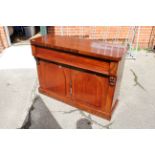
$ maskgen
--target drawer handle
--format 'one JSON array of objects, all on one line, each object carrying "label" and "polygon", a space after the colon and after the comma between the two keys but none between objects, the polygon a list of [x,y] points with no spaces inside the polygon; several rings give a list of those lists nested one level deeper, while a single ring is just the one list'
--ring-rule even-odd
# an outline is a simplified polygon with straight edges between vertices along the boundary
[{"label": "drawer handle", "polygon": [[60,66],[59,64],[58,68],[62,68],[61,64]]},{"label": "drawer handle", "polygon": [[115,86],[116,82],[116,77],[114,76],[110,76],[109,79],[109,83],[111,86]]}]

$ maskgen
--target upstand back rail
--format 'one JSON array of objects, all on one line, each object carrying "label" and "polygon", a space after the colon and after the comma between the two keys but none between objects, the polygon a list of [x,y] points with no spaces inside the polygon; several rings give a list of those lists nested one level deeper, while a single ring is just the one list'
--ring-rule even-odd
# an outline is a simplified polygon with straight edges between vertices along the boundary
[{"label": "upstand back rail", "polygon": [[100,41],[87,40],[74,37],[66,36],[55,36],[47,35],[31,40],[32,52],[36,60],[37,64],[38,75],[40,87],[39,86],[39,91],[44,94],[62,101],[73,106],[88,112],[107,119],[111,119],[112,112],[115,106],[118,101],[118,97],[121,75],[122,77],[122,71],[124,56],[127,50],[127,48],[123,46],[111,44],[106,44]]}]

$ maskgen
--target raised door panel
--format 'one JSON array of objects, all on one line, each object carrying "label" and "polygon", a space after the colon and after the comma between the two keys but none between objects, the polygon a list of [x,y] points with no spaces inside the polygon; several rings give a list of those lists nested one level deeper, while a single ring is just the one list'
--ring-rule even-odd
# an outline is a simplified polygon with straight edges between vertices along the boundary
[{"label": "raised door panel", "polygon": [[66,79],[67,74],[65,73],[67,73],[67,69],[61,66],[55,64],[42,61],[40,61],[38,67],[39,81],[41,89],[43,89],[49,91],[53,93],[58,94],[62,96],[66,96],[68,93],[68,88],[67,83],[68,85],[68,80]]},{"label": "raised door panel", "polygon": [[100,110],[104,109],[106,103],[106,99],[108,88],[108,78],[103,76],[99,76],[94,74],[84,72],[73,70],[71,71],[72,89],[72,99],[79,104],[84,105],[82,106],[87,106],[95,108]]}]

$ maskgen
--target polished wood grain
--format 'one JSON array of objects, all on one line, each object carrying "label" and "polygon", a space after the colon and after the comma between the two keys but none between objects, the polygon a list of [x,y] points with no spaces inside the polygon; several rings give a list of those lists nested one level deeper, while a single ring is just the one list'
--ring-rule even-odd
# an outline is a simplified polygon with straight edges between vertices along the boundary
[{"label": "polished wood grain", "polygon": [[101,61],[84,57],[77,55],[70,54],[53,50],[43,48],[39,48],[37,47],[36,49],[37,53],[35,55],[36,57],[55,62],[66,64],[72,66],[81,68],[92,71],[108,75],[109,73],[109,71],[110,63],[108,62]]},{"label": "polished wood grain", "polygon": [[45,89],[59,94],[63,96],[67,96],[67,86],[65,68],[60,65],[53,64],[51,63],[47,63],[43,61],[40,61],[38,66],[39,70],[39,77],[41,77],[40,82],[40,86]]},{"label": "polished wood grain", "polygon": [[[107,119],[111,119],[113,109],[116,107],[116,103],[118,103],[117,94],[115,91],[118,84],[116,79],[120,79],[121,74],[118,75],[121,62],[123,62],[124,58],[124,54],[128,48],[116,45],[104,44],[100,42],[96,42],[72,37],[60,36],[51,36],[47,35],[31,41],[32,49],[32,53],[36,60],[39,82],[39,91],[44,94],[62,101],[70,105]],[[117,93],[119,90],[117,87]]]},{"label": "polished wood grain", "polygon": [[82,55],[94,57],[102,59],[104,59],[118,61],[120,60],[126,51],[127,49],[127,47],[125,46],[114,44],[105,43],[101,41],[90,40],[69,36],[59,36],[49,35],[45,35],[45,36],[32,39],[31,42],[32,45],[36,45],[47,48],[47,47],[53,49],[61,50],[65,51],[69,53],[81,54]]},{"label": "polished wood grain", "polygon": [[108,88],[108,79],[105,77],[98,76],[90,73],[86,73],[81,71],[72,70],[71,74],[72,88],[72,98],[73,100],[81,103],[86,104],[89,106],[91,106],[98,109],[101,109],[102,106],[105,106],[106,97]]}]

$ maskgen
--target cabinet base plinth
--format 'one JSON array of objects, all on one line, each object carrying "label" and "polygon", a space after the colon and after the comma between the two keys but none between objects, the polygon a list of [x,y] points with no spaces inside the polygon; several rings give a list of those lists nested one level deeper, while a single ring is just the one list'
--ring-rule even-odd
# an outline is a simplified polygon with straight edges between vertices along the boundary
[{"label": "cabinet base plinth", "polygon": [[58,100],[64,102],[64,103],[79,109],[82,110],[86,111],[87,112],[95,115],[108,120],[110,121],[111,119],[111,114],[107,113],[103,111],[98,110],[94,110],[94,109],[90,107],[82,106],[73,102],[70,98],[68,98],[61,96],[58,94],[56,94],[48,90],[43,89],[39,87],[39,91],[40,93],[53,98]]}]

